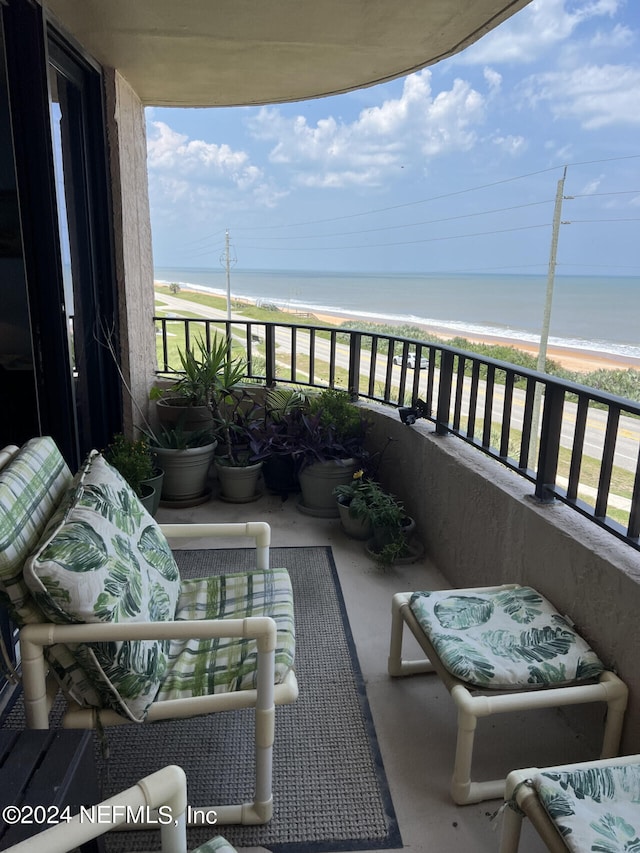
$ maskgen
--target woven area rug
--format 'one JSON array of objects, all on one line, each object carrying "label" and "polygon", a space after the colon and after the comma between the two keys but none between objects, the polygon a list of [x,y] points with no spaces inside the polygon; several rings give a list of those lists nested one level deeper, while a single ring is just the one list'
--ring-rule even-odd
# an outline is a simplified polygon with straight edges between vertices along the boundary
[{"label": "woven area rug", "polygon": [[[269,825],[252,827],[230,826],[188,830],[191,849],[219,832],[237,847],[263,846],[277,853],[338,851],[401,848],[402,844],[331,550],[327,547],[271,548],[271,566],[288,568],[294,591],[296,622],[296,671],[300,692],[297,703],[277,707],[273,775],[274,815]],[[110,756],[106,761],[95,748],[105,797],[135,783],[139,778],[166,764],[180,764],[187,772],[190,806],[238,802],[252,798],[253,788],[252,710],[227,712],[188,720],[107,729]],[[253,549],[176,551],[175,555],[183,577],[196,577],[251,568]],[[145,832],[109,833],[105,839],[109,853],[153,849],[158,837]],[[15,726],[21,714],[17,705],[4,726]]]}]

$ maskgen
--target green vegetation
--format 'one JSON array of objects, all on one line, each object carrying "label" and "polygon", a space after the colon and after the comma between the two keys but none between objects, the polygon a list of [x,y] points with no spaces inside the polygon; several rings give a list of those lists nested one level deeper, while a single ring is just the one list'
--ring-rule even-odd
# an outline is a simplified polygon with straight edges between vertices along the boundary
[{"label": "green vegetation", "polygon": [[[340,328],[413,339],[426,343],[443,344],[496,360],[523,367],[530,370],[537,370],[537,361],[536,357],[513,346],[475,343],[459,336],[445,340],[427,333],[418,327],[407,325],[398,326],[356,322],[341,324]],[[624,370],[609,370],[601,369],[588,373],[569,371],[551,359],[547,359],[545,372],[562,380],[583,385],[611,394],[635,401],[640,401],[640,371],[632,369]],[[378,351],[386,354],[386,342],[380,342]],[[344,334],[338,338],[343,342],[348,341],[348,336]]]}]

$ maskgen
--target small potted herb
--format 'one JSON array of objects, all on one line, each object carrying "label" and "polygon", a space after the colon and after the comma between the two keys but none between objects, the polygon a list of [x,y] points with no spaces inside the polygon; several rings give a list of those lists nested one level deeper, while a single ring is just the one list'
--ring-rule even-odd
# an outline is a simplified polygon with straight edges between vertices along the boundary
[{"label": "small potted herb", "polygon": [[412,546],[411,538],[416,524],[407,514],[402,502],[386,490],[375,480],[365,475],[363,469],[354,473],[351,483],[337,487],[333,490],[337,500],[343,528],[347,534],[357,538],[367,539],[367,550],[380,565],[386,566],[397,562],[414,560],[419,554],[421,550]]},{"label": "small potted herb", "polygon": [[155,466],[152,452],[147,438],[143,437],[136,440],[129,440],[122,434],[117,434],[104,451],[104,457],[122,476],[131,487],[149,512],[153,515],[158,506],[163,475],[163,471]]}]

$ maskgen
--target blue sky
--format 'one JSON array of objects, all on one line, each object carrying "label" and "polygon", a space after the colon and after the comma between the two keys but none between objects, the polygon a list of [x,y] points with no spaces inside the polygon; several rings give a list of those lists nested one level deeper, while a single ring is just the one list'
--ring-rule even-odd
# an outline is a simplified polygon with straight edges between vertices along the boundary
[{"label": "blue sky", "polygon": [[637,0],[536,0],[461,54],[409,76],[344,95],[284,105],[214,109],[147,109],[149,181],[155,265],[219,268],[228,228],[235,262],[242,269],[378,272],[506,272],[544,274],[548,267],[556,190],[567,167],[557,257],[557,274],[640,275],[640,12]]}]

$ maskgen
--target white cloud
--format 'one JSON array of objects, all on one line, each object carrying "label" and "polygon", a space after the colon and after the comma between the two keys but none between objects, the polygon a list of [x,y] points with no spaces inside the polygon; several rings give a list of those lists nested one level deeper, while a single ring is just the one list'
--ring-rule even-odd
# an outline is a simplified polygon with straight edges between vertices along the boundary
[{"label": "white cloud", "polygon": [[[275,164],[290,166],[293,176],[292,180],[299,185],[320,187],[371,186],[380,185],[387,173],[413,161],[415,166],[423,167],[423,159],[450,152],[470,150],[476,140],[476,127],[483,122],[485,115],[485,98],[465,81],[456,79],[450,89],[433,95],[431,87],[431,71],[425,70],[406,77],[400,97],[385,100],[381,105],[363,109],[351,123],[331,116],[324,117],[311,124],[305,116],[286,117],[278,108],[262,108],[249,126],[256,137],[273,143],[269,159]],[[499,85],[499,76],[490,72],[487,77],[490,87]]]},{"label": "white cloud", "polygon": [[579,194],[584,195],[590,195],[596,193],[600,186],[604,176],[601,175],[591,180],[581,189]]},{"label": "white cloud", "polygon": [[193,216],[202,218],[210,215],[222,207],[238,209],[249,204],[272,208],[285,193],[276,187],[264,177],[262,169],[252,164],[247,153],[240,150],[233,150],[228,144],[216,144],[197,139],[191,139],[186,135],[175,131],[163,121],[150,121],[148,127],[147,147],[150,190],[160,206],[162,200],[171,204],[188,202],[190,212]]},{"label": "white cloud", "polygon": [[242,151],[234,151],[226,144],[219,145],[201,140],[189,140],[188,136],[175,132],[165,122],[153,121],[150,125],[147,148],[149,169],[185,176],[197,173],[199,177],[206,175],[221,178],[227,178],[243,188],[260,178],[260,170],[250,164],[248,155]]},{"label": "white cloud", "polygon": [[456,61],[466,64],[509,63],[531,63],[549,49],[569,38],[580,25],[590,20],[605,17],[612,17],[621,6],[620,0],[596,0],[574,4],[570,11],[565,0],[535,0],[456,57]]},{"label": "white cloud", "polygon": [[492,92],[496,92],[500,90],[502,83],[502,75],[498,72],[488,67],[484,68],[483,75]]},{"label": "white cloud", "polygon": [[503,136],[498,134],[491,139],[495,146],[508,155],[515,156],[522,153],[526,150],[527,146],[525,138],[520,135],[516,136],[512,135]]},{"label": "white cloud", "polygon": [[635,41],[635,37],[631,29],[618,23],[612,30],[606,31],[597,31],[590,41],[590,46],[596,48],[613,48],[617,49],[629,47]]},{"label": "white cloud", "polygon": [[574,159],[573,147],[571,143],[567,144],[559,145],[555,140],[551,139],[544,143],[544,148],[553,154],[554,162],[566,163]]},{"label": "white cloud", "polygon": [[544,101],[549,103],[552,114],[557,118],[576,118],[584,129],[595,129],[616,124],[640,125],[640,68],[620,65],[586,65],[572,70],[547,73],[533,76],[524,81],[522,93],[532,107]]}]

